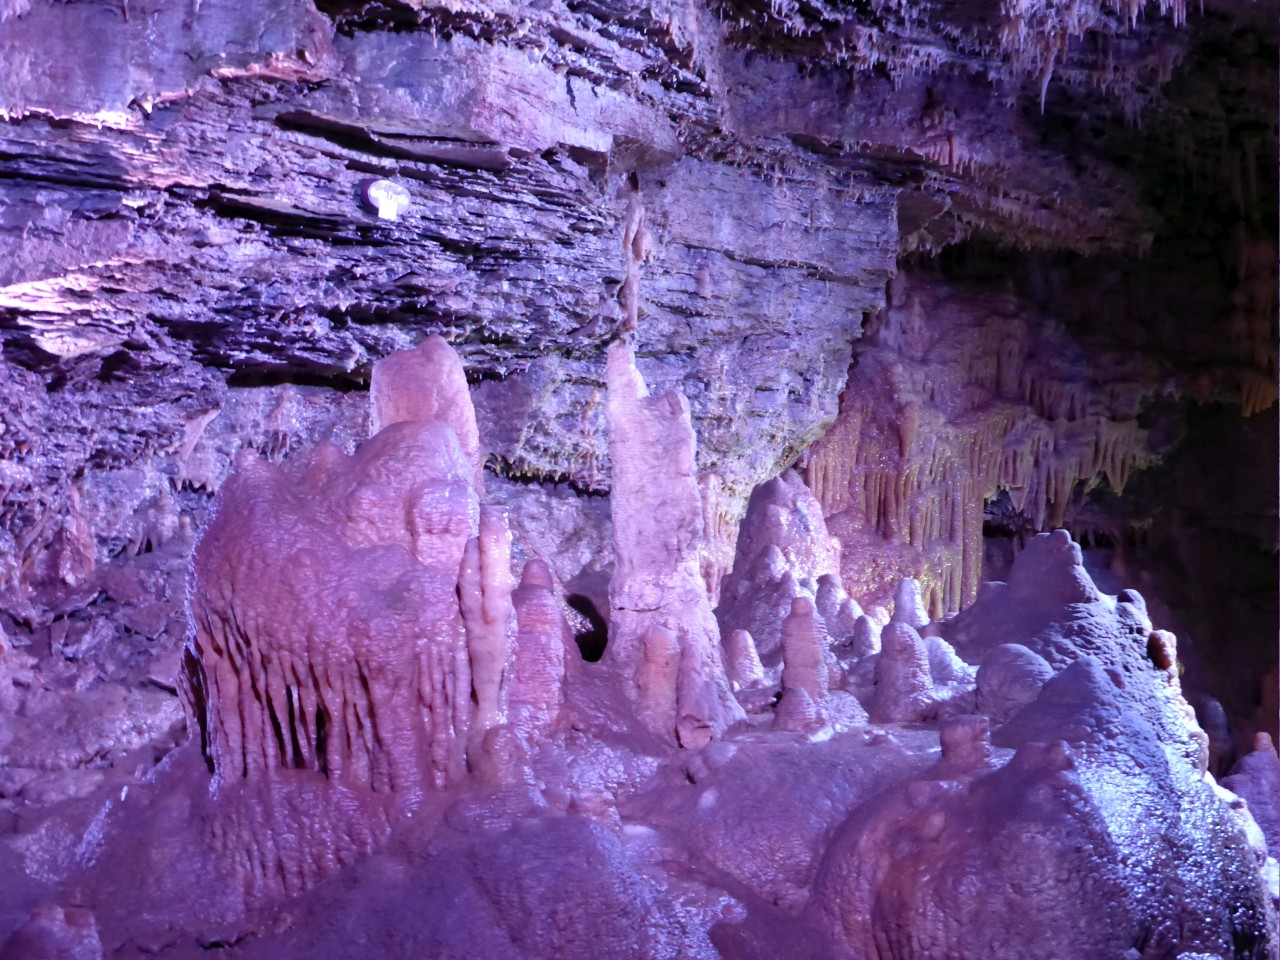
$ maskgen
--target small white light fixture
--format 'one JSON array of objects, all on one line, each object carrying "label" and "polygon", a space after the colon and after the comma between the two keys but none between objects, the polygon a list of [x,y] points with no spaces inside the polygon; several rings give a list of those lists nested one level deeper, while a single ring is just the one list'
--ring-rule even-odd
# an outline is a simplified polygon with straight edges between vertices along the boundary
[{"label": "small white light fixture", "polygon": [[363,184],[362,197],[365,205],[382,220],[394,220],[409,207],[412,197],[406,188],[388,179],[373,179]]}]

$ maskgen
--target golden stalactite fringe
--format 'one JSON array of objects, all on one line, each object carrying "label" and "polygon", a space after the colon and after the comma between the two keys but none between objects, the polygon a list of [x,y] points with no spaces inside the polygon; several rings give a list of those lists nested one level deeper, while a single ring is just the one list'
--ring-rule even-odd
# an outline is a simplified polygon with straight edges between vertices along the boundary
[{"label": "golden stalactite fringe", "polygon": [[803,473],[844,549],[843,571],[848,589],[867,604],[886,600],[900,577],[919,577],[932,616],[962,609],[975,599],[981,571],[984,503],[1002,490],[1038,530],[1061,526],[1074,488],[1104,482],[1120,493],[1134,472],[1153,460],[1136,416],[1144,388],[1133,380],[1106,383],[1066,360],[1074,353],[1061,330],[1036,333],[1011,296],[953,291],[896,280],[895,305],[880,313],[859,346],[835,425],[808,453]]}]

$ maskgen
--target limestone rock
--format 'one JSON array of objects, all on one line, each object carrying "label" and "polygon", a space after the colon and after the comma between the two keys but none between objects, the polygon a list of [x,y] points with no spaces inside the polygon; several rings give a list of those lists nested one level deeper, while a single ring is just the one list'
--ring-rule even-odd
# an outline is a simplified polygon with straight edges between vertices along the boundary
[{"label": "limestone rock", "polygon": [[[613,466],[613,535],[616,566],[610,587],[610,636],[606,656],[637,689],[641,702],[665,705],[672,661],[678,662],[676,715],[687,735],[694,729],[704,730],[693,737],[717,736],[745,715],[731,693],[724,666],[720,634],[701,573],[700,556],[704,527],[702,502],[696,479],[695,456],[696,443],[686,401],[676,393],[650,396],[630,348],[620,340],[610,350],[608,365],[609,436]],[[676,732],[665,722],[666,707],[644,710],[653,732],[670,735]]]},{"label": "limestone rock", "polygon": [[555,724],[564,709],[566,658],[573,642],[556,598],[551,572],[542,560],[530,560],[525,564],[519,585],[512,595],[517,627],[507,693],[511,722],[523,732],[534,735]]},{"label": "limestone rock", "polygon": [[906,623],[892,622],[883,630],[882,647],[875,666],[875,686],[872,701],[868,711],[872,719],[877,722],[913,721],[922,719],[933,703],[933,688],[926,645],[916,630]]},{"label": "limestone rock", "polygon": [[1006,644],[993,649],[986,654],[977,673],[977,704],[979,709],[998,724],[1011,718],[1018,710],[1035,699],[1044,683],[1053,675],[1053,670],[1043,658],[1019,644]]}]

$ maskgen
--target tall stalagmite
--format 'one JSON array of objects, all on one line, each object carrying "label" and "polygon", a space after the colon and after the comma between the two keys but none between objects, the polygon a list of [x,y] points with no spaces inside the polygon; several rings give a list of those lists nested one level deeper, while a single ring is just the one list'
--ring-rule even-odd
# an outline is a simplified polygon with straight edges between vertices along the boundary
[{"label": "tall stalagmite", "polygon": [[[724,667],[720,634],[702,574],[700,553],[704,532],[703,508],[695,465],[696,444],[687,401],[675,391],[651,397],[629,346],[620,340],[610,347],[607,364],[609,449],[613,465],[611,504],[616,568],[610,586],[610,634],[606,654],[628,683],[657,682],[668,673],[647,662],[650,652],[664,662],[677,650],[679,659],[675,729],[646,709],[649,724],[664,736],[676,735],[683,746],[699,746],[745,715],[732,694]],[[649,704],[664,701],[664,692],[637,690],[637,701]],[[675,639],[674,646],[656,643],[654,628],[669,632]]]}]

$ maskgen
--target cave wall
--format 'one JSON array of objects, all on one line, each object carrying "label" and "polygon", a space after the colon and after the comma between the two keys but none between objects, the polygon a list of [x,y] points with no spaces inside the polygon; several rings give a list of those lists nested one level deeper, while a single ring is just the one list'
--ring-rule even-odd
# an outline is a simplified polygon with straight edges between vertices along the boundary
[{"label": "cave wall", "polygon": [[[1177,6],[1128,7],[961,4],[860,11],[823,3],[687,2],[395,3],[62,3],[15,0],[0,5],[0,623],[29,715],[56,718],[56,761],[38,761],[40,742],[23,734],[7,745],[4,797],[52,803],[89,789],[84,767],[106,752],[164,748],[182,734],[172,677],[184,633],[185,564],[210,501],[245,448],[277,463],[328,438],[349,452],[369,431],[366,391],[374,361],[437,332],[454,344],[468,369],[493,497],[509,507],[518,560],[540,557],[603,610],[610,565],[604,350],[621,334],[634,340],[637,370],[655,392],[677,387],[689,401],[707,532],[701,569],[714,597],[751,491],[818,446],[808,463],[846,464],[838,412],[884,399],[858,385],[896,308],[886,290],[918,285],[924,336],[942,336],[968,322],[945,292],[974,289],[1043,349],[1059,399],[1009,391],[1053,436],[1067,423],[1131,422],[1144,436],[1135,464],[1172,456],[1184,434],[1185,463],[1248,461],[1251,490],[1266,489],[1275,457],[1251,435],[1275,413],[1275,37],[1263,11],[1223,1],[1187,15]],[[1178,562],[1155,589],[1174,608],[1201,562],[1244,527],[1274,526],[1274,508],[1207,523],[1231,498],[1212,476],[1161,512],[1168,486],[1124,487],[1097,462],[1096,449],[1056,476],[1044,515],[994,491],[1026,483],[960,478],[960,536],[896,535],[908,559],[848,588],[873,600],[901,573],[940,577],[962,542],[970,561],[934,612],[966,605],[977,586],[975,533],[985,497],[987,526],[1021,538],[1055,522],[1132,545],[1165,522]],[[1197,600],[1183,614],[1199,662],[1267,664],[1273,631]],[[969,388],[999,329],[956,351],[957,401],[938,415],[991,419],[991,443],[955,460],[959,471],[1018,438]],[[1268,607],[1267,536],[1249,537],[1248,606]],[[385,220],[363,198],[375,178],[407,189],[409,206]],[[895,480],[894,438],[862,464],[881,485]],[[1213,684],[1239,718],[1259,708],[1258,694]],[[902,389],[907,406],[930,384],[926,365]],[[1222,429],[1202,426],[1197,402],[1212,403]],[[928,483],[897,498],[937,497]]]}]

